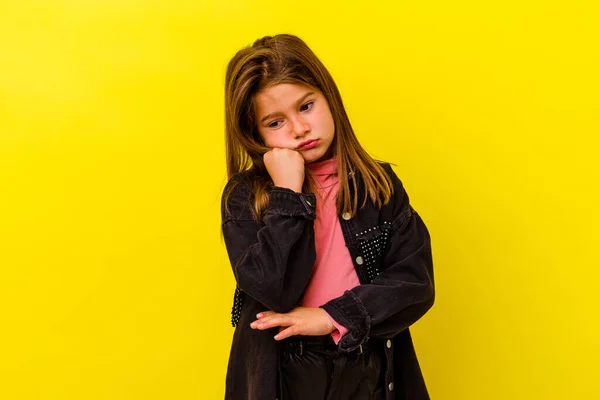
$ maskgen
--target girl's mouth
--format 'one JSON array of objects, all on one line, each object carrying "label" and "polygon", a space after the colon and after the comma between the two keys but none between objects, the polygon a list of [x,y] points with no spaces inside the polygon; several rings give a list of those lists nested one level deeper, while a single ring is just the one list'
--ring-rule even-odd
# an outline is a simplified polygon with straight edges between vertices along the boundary
[{"label": "girl's mouth", "polygon": [[315,140],[311,140],[304,142],[302,142],[297,148],[297,150],[305,150],[314,148],[318,143],[318,139],[313,139]]}]

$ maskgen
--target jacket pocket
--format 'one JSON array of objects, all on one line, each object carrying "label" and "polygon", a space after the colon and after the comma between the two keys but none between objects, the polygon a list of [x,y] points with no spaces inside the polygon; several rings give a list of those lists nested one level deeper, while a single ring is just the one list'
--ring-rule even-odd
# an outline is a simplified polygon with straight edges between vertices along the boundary
[{"label": "jacket pocket", "polygon": [[368,229],[358,234],[357,235],[357,240],[360,246],[361,255],[363,264],[361,265],[364,269],[366,273],[368,281],[371,282],[380,273],[382,260],[386,250],[389,238],[391,228],[391,224],[387,222],[383,222],[381,225]]}]

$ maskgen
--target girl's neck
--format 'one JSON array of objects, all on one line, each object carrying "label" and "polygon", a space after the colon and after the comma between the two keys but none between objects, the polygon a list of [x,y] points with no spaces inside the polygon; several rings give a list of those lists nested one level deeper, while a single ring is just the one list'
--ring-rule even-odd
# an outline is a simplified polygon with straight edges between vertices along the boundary
[{"label": "girl's neck", "polygon": [[306,167],[311,171],[313,175],[331,175],[337,173],[337,160],[335,156],[324,160],[307,164],[306,163]]}]

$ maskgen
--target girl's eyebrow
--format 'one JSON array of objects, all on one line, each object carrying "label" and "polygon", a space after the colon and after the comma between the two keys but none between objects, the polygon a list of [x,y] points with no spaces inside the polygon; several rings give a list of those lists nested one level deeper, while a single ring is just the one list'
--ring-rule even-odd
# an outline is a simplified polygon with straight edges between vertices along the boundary
[{"label": "girl's eyebrow", "polygon": [[[315,93],[311,91],[302,96],[299,100],[297,100],[296,104],[298,104],[302,103],[305,99],[314,94]],[[262,123],[266,120],[279,114],[281,114],[279,112],[276,112],[268,114],[267,115],[263,117],[260,121]]]}]

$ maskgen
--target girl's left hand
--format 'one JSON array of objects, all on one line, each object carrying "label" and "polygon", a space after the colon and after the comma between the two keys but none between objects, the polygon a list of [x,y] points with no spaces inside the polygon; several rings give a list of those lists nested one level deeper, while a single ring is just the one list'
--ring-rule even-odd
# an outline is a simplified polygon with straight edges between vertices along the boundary
[{"label": "girl's left hand", "polygon": [[335,327],[324,309],[320,308],[297,307],[287,313],[276,313],[272,311],[268,311],[257,314],[257,320],[250,324],[251,328],[260,330],[264,330],[279,326],[281,331],[275,337],[276,340],[281,340],[294,335],[298,335],[319,336],[328,334],[335,330]]}]

